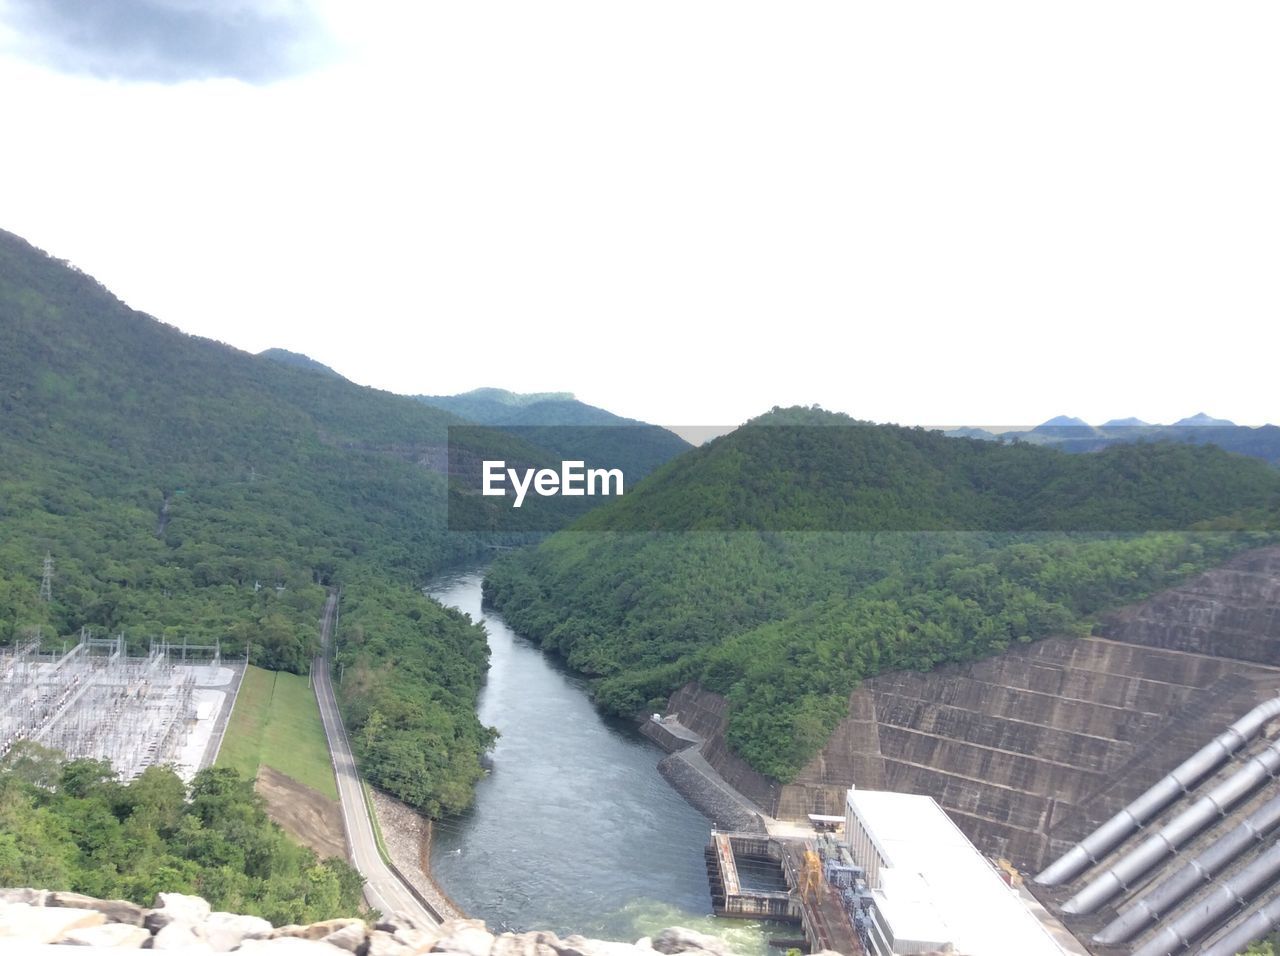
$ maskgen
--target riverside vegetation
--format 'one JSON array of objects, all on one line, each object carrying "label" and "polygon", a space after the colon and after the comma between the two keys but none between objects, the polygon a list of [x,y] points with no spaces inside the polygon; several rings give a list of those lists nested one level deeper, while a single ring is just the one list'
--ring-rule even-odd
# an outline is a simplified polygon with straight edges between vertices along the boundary
[{"label": "riverside vegetation", "polygon": [[168,768],[151,767],[129,784],[117,783],[107,762],[87,760],[67,761],[35,744],[23,744],[0,772],[0,885],[52,887],[104,898],[146,903],[160,892],[198,893],[222,909],[250,913],[278,923],[308,922],[337,914],[362,911],[362,879],[349,865],[338,859],[318,860],[314,852],[291,841],[265,814],[251,784],[232,770],[219,768],[200,771],[189,788]]},{"label": "riverside vegetation", "polygon": [[1209,447],[1155,444],[1114,448],[1095,455],[1070,455],[1053,449],[951,438],[917,429],[867,425],[809,408],[777,411],[664,466],[648,481],[532,549],[503,556],[489,571],[485,594],[512,626],[595,679],[596,698],[607,711],[626,716],[660,708],[669,692],[694,679],[731,700],[728,740],[756,769],[788,782],[822,746],[845,712],[847,696],[860,679],[892,669],[926,670],[943,663],[966,661],[1051,634],[1088,631],[1092,615],[1166,587],[1232,553],[1274,540],[1280,496],[1280,472],[1266,464]]}]

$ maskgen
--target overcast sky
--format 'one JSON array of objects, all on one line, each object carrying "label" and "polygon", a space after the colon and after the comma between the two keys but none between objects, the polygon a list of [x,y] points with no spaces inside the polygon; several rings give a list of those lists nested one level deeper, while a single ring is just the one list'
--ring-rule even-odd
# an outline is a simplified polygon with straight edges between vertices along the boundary
[{"label": "overcast sky", "polygon": [[449,393],[481,386],[567,391],[621,413],[667,424],[735,423],[777,404],[814,403],[880,422],[1030,424],[1057,414],[1169,421],[1202,410],[1248,424],[1280,420],[1277,356],[1280,337],[1280,4],[1256,3],[966,3],[459,2],[263,0],[0,0],[0,76],[5,142],[0,154],[0,225],[94,275],[131,305],[183,329],[252,351],[277,346],[305,352],[358,382],[406,393]]}]

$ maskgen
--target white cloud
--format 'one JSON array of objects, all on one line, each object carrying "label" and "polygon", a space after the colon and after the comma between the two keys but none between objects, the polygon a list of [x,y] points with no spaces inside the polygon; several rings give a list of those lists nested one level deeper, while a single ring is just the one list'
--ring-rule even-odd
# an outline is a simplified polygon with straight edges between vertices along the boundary
[{"label": "white cloud", "polygon": [[1275,335],[1279,141],[1274,122],[1280,68],[1269,47],[1278,16],[1269,5],[1084,4],[1053,10],[1025,4],[907,5],[697,3],[408,4],[384,2],[322,6],[347,57],[325,70],[262,88],[220,81],[159,88],[68,78],[12,63],[0,66],[0,84],[21,91],[7,120],[18,146],[0,158],[2,224],[83,266],[136,306],[187,329],[255,350],[274,345],[304,351],[356,380],[407,392],[449,392],[487,384],[522,390],[566,389],[625,414],[674,423],[737,421],[775,404],[819,402],[867,418],[913,422],[1032,422],[1065,411],[1094,421],[1129,414],[1166,421],[1201,409],[1250,423],[1279,417],[1271,384]]},{"label": "white cloud", "polygon": [[65,72],[132,81],[177,82],[215,78],[234,78],[254,83],[271,82],[314,66],[332,50],[312,3],[299,0],[145,0],[1,0],[0,13],[8,27],[5,50]]}]

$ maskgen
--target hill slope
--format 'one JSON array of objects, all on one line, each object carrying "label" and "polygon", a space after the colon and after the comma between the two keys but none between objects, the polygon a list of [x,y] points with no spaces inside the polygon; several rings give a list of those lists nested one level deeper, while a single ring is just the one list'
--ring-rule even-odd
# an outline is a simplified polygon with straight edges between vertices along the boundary
[{"label": "hill slope", "polygon": [[333,377],[344,378],[340,374],[330,367],[306,355],[281,348],[271,348],[258,353],[259,356],[281,364],[310,370]]},{"label": "hill slope", "polygon": [[[338,658],[351,670],[367,675],[346,714],[371,779],[431,811],[465,806],[491,734],[477,721],[473,706],[488,660],[482,629],[420,596],[416,589],[427,573],[478,551],[477,540],[446,532],[444,458],[447,427],[459,419],[423,404],[192,337],[126,307],[98,283],[7,233],[0,233],[0,503],[0,643],[40,629],[46,637],[76,634],[82,626],[126,633],[135,646],[152,637],[222,642],[224,652],[276,669],[304,670],[311,657],[325,585],[344,587]],[[54,560],[53,601],[39,600],[41,564],[47,552]],[[423,757],[393,780],[394,755],[408,749]],[[368,718],[378,723],[378,734],[359,733]]]},{"label": "hill slope", "polygon": [[756,768],[786,781],[815,753],[844,713],[847,695],[860,678],[895,668],[921,669],[996,652],[1010,644],[1088,627],[1090,616],[1165,586],[1242,548],[1270,540],[1269,532],[1184,533],[1191,525],[1275,528],[1280,475],[1262,463],[1208,448],[1177,446],[1125,447],[1097,456],[1070,456],[1051,449],[948,438],[925,430],[865,425],[810,409],[779,410],[668,464],[628,496],[609,503],[533,550],[505,556],[491,568],[486,593],[513,625],[597,680],[598,701],[626,716],[659,706],[665,696],[691,679],[728,696],[733,706],[728,739]]},{"label": "hill slope", "polygon": [[691,445],[667,429],[619,416],[600,408],[578,401],[569,393],[519,394],[496,388],[482,388],[452,396],[416,396],[419,401],[450,412],[479,424],[494,426],[565,458],[585,460],[588,466],[622,468],[629,484],[634,484],[662,464],[689,450]]}]

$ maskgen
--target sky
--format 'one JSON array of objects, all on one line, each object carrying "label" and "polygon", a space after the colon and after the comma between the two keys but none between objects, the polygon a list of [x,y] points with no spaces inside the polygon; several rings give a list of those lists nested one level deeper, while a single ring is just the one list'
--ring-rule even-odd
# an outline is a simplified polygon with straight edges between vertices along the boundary
[{"label": "sky", "polygon": [[0,80],[6,140],[0,154],[0,225],[95,276],[130,305],[184,330],[252,351],[278,346],[308,354],[357,382],[397,392],[445,394],[491,385],[519,391],[566,391],[619,413],[664,424],[734,424],[776,405],[816,404],[869,420],[921,424],[1029,425],[1059,414],[1169,422],[1202,410],[1246,425],[1279,420],[1280,214],[1280,6],[1270,2],[887,3],[654,0],[645,3],[362,0],[0,0]]}]

